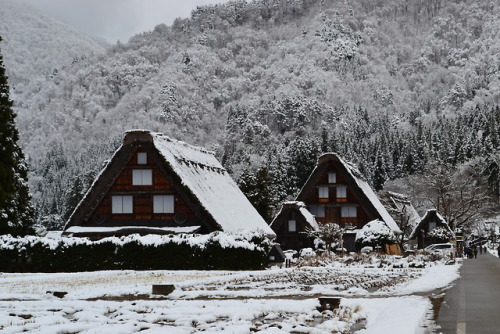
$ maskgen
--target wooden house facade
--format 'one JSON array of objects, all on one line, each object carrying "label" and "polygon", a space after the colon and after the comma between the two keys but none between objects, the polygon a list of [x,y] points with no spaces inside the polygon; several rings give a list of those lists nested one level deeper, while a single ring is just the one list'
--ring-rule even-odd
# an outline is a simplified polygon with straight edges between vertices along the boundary
[{"label": "wooden house facade", "polygon": [[126,132],[123,143],[99,175],[64,227],[63,235],[83,236],[95,239],[110,236],[119,236],[133,234],[209,233],[215,231],[236,232],[242,230],[260,231],[271,236],[275,235],[212,153],[200,148],[180,142],[163,135],[143,130]]},{"label": "wooden house facade", "polygon": [[[397,234],[402,233],[393,219],[389,214],[365,179],[357,169],[334,153],[328,153],[319,157],[317,164],[309,178],[297,196],[296,201],[304,203],[317,224],[336,223],[347,230],[344,236],[344,247],[349,251],[356,251],[355,240],[356,232],[369,222],[376,219],[384,221],[390,229]],[[297,231],[290,231],[286,233],[283,229],[283,224],[270,225],[277,234],[277,242],[297,247],[303,243],[303,232],[302,225],[298,225]]]},{"label": "wooden house facade", "polygon": [[[419,250],[432,244],[449,242],[455,240],[455,235],[444,218],[438,213],[436,209],[430,209],[424,215],[409,237],[410,240],[415,240]],[[440,233],[432,233],[440,229]]]}]

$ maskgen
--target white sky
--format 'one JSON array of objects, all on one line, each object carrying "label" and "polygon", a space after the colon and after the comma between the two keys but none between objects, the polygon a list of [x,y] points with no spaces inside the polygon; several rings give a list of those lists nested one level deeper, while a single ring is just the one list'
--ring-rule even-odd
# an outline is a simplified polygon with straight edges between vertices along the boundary
[{"label": "white sky", "polygon": [[50,17],[69,24],[82,33],[90,36],[103,38],[112,43],[118,41],[127,42],[130,37],[138,33],[152,30],[157,25],[161,23],[171,25],[177,17],[185,18],[190,16],[191,11],[198,6],[212,4],[228,2],[230,0],[22,0],[38,9]]}]

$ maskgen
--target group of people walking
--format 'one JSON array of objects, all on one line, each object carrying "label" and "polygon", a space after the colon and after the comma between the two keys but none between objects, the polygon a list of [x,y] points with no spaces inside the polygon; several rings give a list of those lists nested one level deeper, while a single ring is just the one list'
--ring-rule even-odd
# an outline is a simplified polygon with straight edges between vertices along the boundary
[{"label": "group of people walking", "polygon": [[[487,251],[487,249],[485,245],[479,245],[475,246],[465,247],[464,252],[464,254],[468,259],[477,258],[478,253],[481,254],[486,253]],[[498,249],[499,255],[500,258],[500,245]]]}]

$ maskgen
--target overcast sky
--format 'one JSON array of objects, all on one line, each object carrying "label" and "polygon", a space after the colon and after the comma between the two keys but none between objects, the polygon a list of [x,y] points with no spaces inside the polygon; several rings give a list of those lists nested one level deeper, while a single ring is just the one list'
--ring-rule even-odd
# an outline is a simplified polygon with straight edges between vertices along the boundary
[{"label": "overcast sky", "polygon": [[30,4],[51,17],[64,22],[72,26],[77,30],[89,36],[100,37],[114,44],[118,40],[125,42],[132,36],[138,33],[152,30],[157,24],[164,23],[170,26],[177,17],[189,17],[192,10],[201,5],[224,3],[230,0],[21,0]]}]

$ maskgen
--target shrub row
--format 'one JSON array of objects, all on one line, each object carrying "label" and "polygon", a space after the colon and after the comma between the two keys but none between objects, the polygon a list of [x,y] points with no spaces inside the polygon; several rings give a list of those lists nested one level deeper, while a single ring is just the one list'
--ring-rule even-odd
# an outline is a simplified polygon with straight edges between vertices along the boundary
[{"label": "shrub row", "polygon": [[216,232],[206,236],[157,236],[139,237],[138,235],[119,238],[108,238],[93,242],[83,238],[63,238],[56,240],[32,236],[21,238],[16,238],[9,236],[0,236],[0,272],[68,272],[129,269],[134,270],[155,270],[172,269],[195,270],[239,270],[262,269],[267,263],[267,257],[270,243],[265,237],[253,236],[251,238],[231,235],[225,235],[221,238],[222,233]]}]

